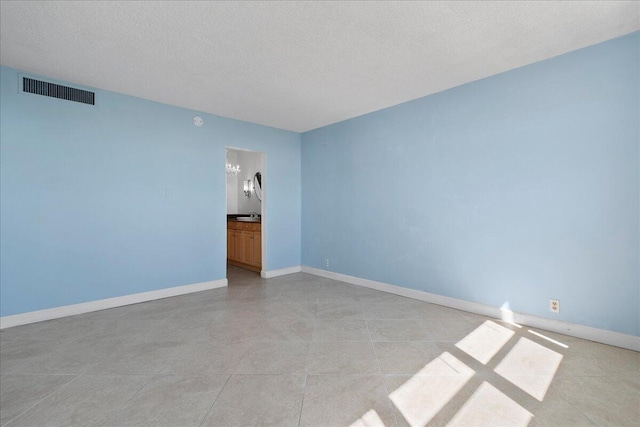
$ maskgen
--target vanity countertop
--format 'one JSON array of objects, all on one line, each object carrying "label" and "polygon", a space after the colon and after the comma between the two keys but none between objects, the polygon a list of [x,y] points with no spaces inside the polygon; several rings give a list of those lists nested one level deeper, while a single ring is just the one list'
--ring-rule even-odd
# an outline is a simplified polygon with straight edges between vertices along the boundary
[{"label": "vanity countertop", "polygon": [[257,223],[261,223],[261,218],[259,217],[253,217],[246,215],[227,215],[227,221],[230,222],[244,222]]},{"label": "vanity countertop", "polygon": [[246,222],[257,223],[261,223],[261,219],[259,218],[243,217],[239,217],[237,218],[229,219],[226,221],[237,222]]}]

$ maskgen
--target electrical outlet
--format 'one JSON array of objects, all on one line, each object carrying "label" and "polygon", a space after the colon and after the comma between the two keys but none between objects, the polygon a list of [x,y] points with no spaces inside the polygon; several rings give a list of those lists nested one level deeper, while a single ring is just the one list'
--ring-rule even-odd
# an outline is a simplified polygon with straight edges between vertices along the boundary
[{"label": "electrical outlet", "polygon": [[560,301],[556,299],[550,299],[549,304],[549,310],[554,313],[559,313],[560,311]]},{"label": "electrical outlet", "polygon": [[325,259],[324,261],[324,265],[325,267],[329,267],[329,259]]}]

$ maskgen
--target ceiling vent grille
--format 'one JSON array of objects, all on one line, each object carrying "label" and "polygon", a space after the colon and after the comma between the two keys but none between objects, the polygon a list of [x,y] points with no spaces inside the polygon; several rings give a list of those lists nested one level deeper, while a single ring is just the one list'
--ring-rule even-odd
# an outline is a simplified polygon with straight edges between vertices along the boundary
[{"label": "ceiling vent grille", "polygon": [[70,87],[47,82],[24,77],[23,78],[23,92],[52,97],[91,105],[95,105],[95,93],[88,91]]}]

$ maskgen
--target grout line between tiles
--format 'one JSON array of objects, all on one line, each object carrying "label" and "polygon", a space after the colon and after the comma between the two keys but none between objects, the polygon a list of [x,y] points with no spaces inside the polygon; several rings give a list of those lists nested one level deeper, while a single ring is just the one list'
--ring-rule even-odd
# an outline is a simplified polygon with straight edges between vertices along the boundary
[{"label": "grout line between tiles", "polygon": [[591,422],[593,426],[597,426],[600,427],[600,424],[599,424],[594,420],[570,402],[561,395],[557,397],[565,402],[583,416]]},{"label": "grout line between tiles", "polygon": [[[151,375],[151,378],[146,382],[128,399],[119,406],[118,409],[124,408],[128,402],[132,400],[135,396],[139,394],[141,390],[145,388],[151,381],[159,375],[160,374],[154,374],[156,375]],[[107,418],[104,422],[99,425],[103,426],[108,423],[111,419],[118,415],[116,414],[112,415],[114,416],[107,417]],[[134,376],[132,375],[125,375],[128,376]]]},{"label": "grout line between tiles", "polygon": [[[390,398],[390,393],[387,386],[385,379],[384,373],[382,371],[380,363],[378,358],[377,353],[374,342],[373,342],[371,334],[368,323],[365,319],[365,324],[367,328],[367,331],[369,335],[370,341],[371,346],[372,346],[380,374],[380,377],[384,387],[386,395],[388,405],[390,408],[394,418],[394,422],[397,427],[398,425],[398,420],[396,415],[396,411],[393,403]],[[357,304],[360,305],[360,303]]]},{"label": "grout line between tiles", "polygon": [[312,346],[309,344],[307,355],[306,363],[305,376],[303,384],[302,397],[300,407],[298,423],[298,427],[299,427],[301,422],[302,412],[304,405],[304,400],[306,393],[306,385],[308,377],[309,365],[309,360]]},{"label": "grout line between tiles", "polygon": [[227,385],[232,375],[229,375],[225,383],[216,396],[207,412],[206,413],[199,424],[199,427],[201,427],[204,422],[213,408],[217,400]]},{"label": "grout line between tiles", "polygon": [[16,416],[9,420],[1,426],[7,426],[14,421],[23,415],[48,398],[55,393],[59,392],[77,380],[82,374],[77,374],[73,379],[59,388],[54,390],[22,412]]}]

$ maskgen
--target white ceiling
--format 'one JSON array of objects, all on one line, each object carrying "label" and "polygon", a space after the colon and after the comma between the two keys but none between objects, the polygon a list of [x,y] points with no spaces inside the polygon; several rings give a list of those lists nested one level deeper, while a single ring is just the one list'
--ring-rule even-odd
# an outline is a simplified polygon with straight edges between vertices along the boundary
[{"label": "white ceiling", "polygon": [[141,1],[137,2],[59,1],[3,1],[0,6],[0,64],[29,72],[218,115],[300,132],[306,131],[440,91],[632,32],[640,29],[640,2],[591,1],[547,2],[502,1],[470,2],[203,2]]}]

